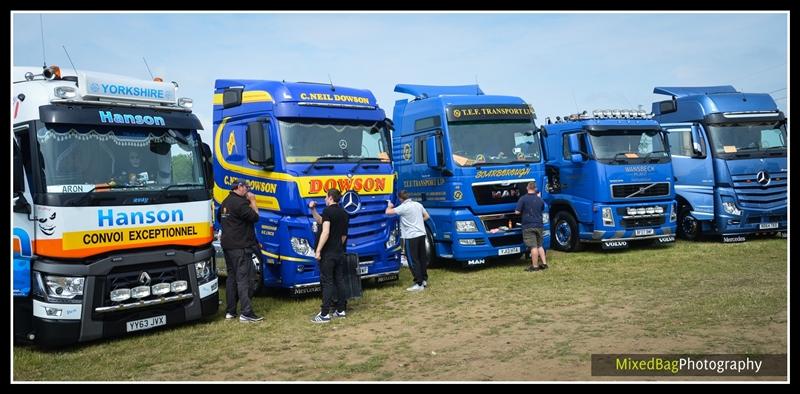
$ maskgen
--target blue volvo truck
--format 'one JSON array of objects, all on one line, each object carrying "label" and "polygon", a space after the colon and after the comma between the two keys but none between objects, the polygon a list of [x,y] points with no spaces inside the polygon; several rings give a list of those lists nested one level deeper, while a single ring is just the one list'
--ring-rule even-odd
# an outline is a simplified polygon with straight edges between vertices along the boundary
[{"label": "blue volvo truck", "polygon": [[[509,96],[485,95],[477,85],[455,86],[429,86],[399,84],[394,91],[414,96],[413,100],[404,99],[396,101],[393,118],[395,128],[393,148],[399,188],[407,190],[413,198],[425,206],[431,217],[427,223],[426,251],[431,262],[441,258],[452,259],[466,266],[483,264],[490,258],[524,253],[519,215],[514,214],[516,203],[531,180],[542,186],[543,162],[540,137],[534,121],[535,113],[532,107],[520,98]],[[549,245],[549,237],[545,235],[544,245]],[[548,223],[547,212],[543,222]]]},{"label": "blue volvo truck", "polygon": [[672,149],[679,214],[679,236],[692,240],[704,235],[720,236],[723,242],[744,242],[747,235],[763,233],[784,235],[787,228],[787,196],[788,176],[787,153],[787,120],[770,95],[766,94],[738,92],[733,86],[710,86],[706,87],[656,87],[653,93],[671,96],[668,100],[653,103],[653,111],[657,119],[668,133]]},{"label": "blue volvo truck", "polygon": [[658,123],[643,111],[613,111],[607,110],[573,115],[558,123],[547,124],[541,128],[545,139],[547,191],[545,195],[550,209],[553,248],[567,252],[579,250],[583,243],[599,243],[603,249],[629,248],[631,241],[646,240],[659,243],[675,242],[677,208],[674,199],[673,173],[666,137]]},{"label": "blue volvo truck", "polygon": [[386,200],[393,196],[394,176],[391,160],[390,131],[392,125],[370,91],[325,84],[254,80],[221,79],[216,81],[213,112],[214,140],[214,198],[216,211],[235,180],[247,182],[256,197],[260,218],[256,225],[256,236],[261,248],[261,262],[257,262],[261,286],[286,289],[293,295],[319,291],[320,274],[315,255],[317,225],[308,208],[309,201],[316,201],[321,213],[327,191],[335,188],[344,193],[340,204],[350,216],[346,250],[359,255],[359,272],[362,278],[375,278],[377,282],[397,280],[400,266],[399,253],[400,248],[398,219],[385,216]]}]

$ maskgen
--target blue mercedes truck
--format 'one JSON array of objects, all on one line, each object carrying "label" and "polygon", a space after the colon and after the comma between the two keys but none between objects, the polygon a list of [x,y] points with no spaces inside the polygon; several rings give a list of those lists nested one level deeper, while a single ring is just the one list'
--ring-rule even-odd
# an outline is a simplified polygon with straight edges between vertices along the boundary
[{"label": "blue mercedes truck", "polygon": [[739,92],[732,86],[709,86],[705,87],[656,87],[653,93],[670,96],[668,100],[652,103],[655,117],[667,131],[672,149],[678,207],[679,235],[692,241],[705,234],[720,237],[723,242],[744,242],[747,236],[760,233],[784,235],[787,229],[787,196],[788,176],[787,153],[787,119],[769,94]]},{"label": "blue mercedes truck", "polygon": [[216,83],[213,105],[214,175],[214,200],[216,210],[228,194],[233,181],[245,181],[256,196],[260,218],[256,225],[256,236],[261,248],[261,262],[255,259],[263,287],[286,288],[293,295],[319,291],[321,274],[315,256],[317,226],[308,207],[309,201],[315,201],[322,211],[327,190],[337,189],[344,193],[340,204],[350,216],[346,250],[359,255],[359,272],[362,278],[375,278],[378,283],[398,279],[400,242],[398,219],[385,215],[386,201],[393,196],[394,174],[391,159],[390,122],[370,91],[325,84],[256,80],[218,79]]},{"label": "blue mercedes truck", "polygon": [[[407,190],[411,197],[425,206],[431,217],[427,223],[426,251],[431,262],[439,258],[451,259],[465,266],[484,264],[490,258],[525,253],[519,216],[514,213],[517,200],[525,193],[527,182],[534,181],[541,187],[544,167],[539,131],[534,122],[535,114],[533,108],[519,97],[492,95],[485,95],[477,85],[455,86],[429,86],[399,84],[394,91],[414,96],[413,100],[404,99],[396,101],[393,116],[395,131],[393,137],[394,161],[398,176],[398,188]],[[549,237],[545,235],[544,245],[549,245]],[[549,221],[545,212],[544,223]]]},{"label": "blue mercedes truck", "polygon": [[572,115],[557,123],[547,124],[542,127],[545,140],[547,191],[545,198],[549,206],[554,249],[569,252],[579,250],[583,243],[599,243],[603,249],[619,249],[629,247],[632,241],[647,240],[658,243],[675,242],[677,208],[675,203],[672,167],[666,137],[659,124],[643,111],[604,110]]}]

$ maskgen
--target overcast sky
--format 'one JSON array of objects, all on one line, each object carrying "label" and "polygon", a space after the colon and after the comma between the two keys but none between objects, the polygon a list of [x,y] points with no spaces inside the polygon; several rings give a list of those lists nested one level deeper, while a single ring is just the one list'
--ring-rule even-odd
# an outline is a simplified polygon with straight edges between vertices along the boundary
[{"label": "overcast sky", "polygon": [[[541,124],[546,116],[556,117],[585,109],[628,108],[650,110],[651,102],[667,98],[652,94],[654,86],[732,85],[741,91],[770,93],[783,111],[787,111],[788,13],[526,13],[482,14],[380,13],[279,13],[43,13],[46,63],[59,65],[67,75],[72,69],[61,45],[66,46],[77,68],[151,79],[142,60],[144,56],[155,75],[180,83],[179,95],[194,98],[196,112],[205,127],[204,140],[210,141],[213,85],[216,78],[239,78],[324,82],[330,77],[336,85],[370,89],[390,117],[395,100],[409,97],[392,91],[397,83],[454,85],[478,83],[486,94],[518,95],[534,106]],[[41,66],[43,59],[39,12],[13,14],[12,61],[13,66]]]}]

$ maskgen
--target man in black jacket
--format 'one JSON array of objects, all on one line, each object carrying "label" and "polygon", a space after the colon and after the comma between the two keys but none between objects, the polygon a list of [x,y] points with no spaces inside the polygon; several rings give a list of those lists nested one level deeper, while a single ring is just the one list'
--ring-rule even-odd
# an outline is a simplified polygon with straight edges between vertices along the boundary
[{"label": "man in black jacket", "polygon": [[245,182],[237,181],[232,184],[232,190],[222,203],[219,210],[220,222],[222,227],[221,246],[224,252],[227,270],[226,292],[227,304],[226,319],[232,319],[236,317],[237,294],[242,312],[239,318],[240,322],[255,322],[264,319],[254,314],[250,301],[251,293],[251,278],[253,270],[253,264],[251,258],[251,253],[258,253],[254,225],[259,218],[255,197]]}]

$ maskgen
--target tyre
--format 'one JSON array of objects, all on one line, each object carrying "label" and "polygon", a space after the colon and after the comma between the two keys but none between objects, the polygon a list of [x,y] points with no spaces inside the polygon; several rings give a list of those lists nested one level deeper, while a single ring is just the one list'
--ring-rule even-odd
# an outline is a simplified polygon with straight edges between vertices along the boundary
[{"label": "tyre", "polygon": [[576,219],[569,212],[561,211],[556,216],[551,227],[551,244],[554,249],[567,252],[573,252],[578,251],[582,248],[578,238],[579,236],[578,228]]},{"label": "tyre", "polygon": [[691,210],[689,206],[684,206],[679,210],[678,221],[678,233],[681,238],[688,240],[695,241],[699,239],[701,225],[697,219],[691,215]]}]

